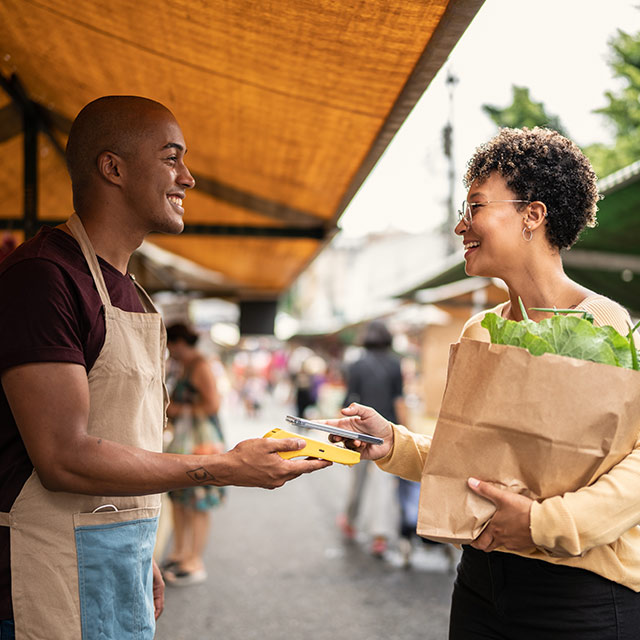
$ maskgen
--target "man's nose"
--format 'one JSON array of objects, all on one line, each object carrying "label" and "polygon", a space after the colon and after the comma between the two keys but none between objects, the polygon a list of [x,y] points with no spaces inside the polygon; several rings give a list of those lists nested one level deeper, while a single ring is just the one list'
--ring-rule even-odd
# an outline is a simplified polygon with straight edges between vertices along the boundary
[{"label": "man's nose", "polygon": [[192,175],[186,166],[186,165],[182,164],[182,170],[179,176],[178,175],[178,180],[179,184],[185,188],[190,189],[194,187],[196,183]]}]

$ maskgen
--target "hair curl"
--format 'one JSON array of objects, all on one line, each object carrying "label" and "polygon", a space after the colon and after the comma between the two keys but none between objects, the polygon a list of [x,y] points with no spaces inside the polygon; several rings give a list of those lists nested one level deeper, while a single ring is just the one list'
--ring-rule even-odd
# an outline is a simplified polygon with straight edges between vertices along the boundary
[{"label": "hair curl", "polygon": [[494,171],[502,176],[517,199],[543,202],[547,208],[546,236],[550,243],[559,249],[572,247],[584,227],[594,227],[596,223],[597,202],[600,198],[597,188],[597,177],[589,161],[575,143],[553,130],[537,127],[531,129],[525,128],[521,129],[503,128],[493,139],[478,147],[468,163],[464,183],[467,189],[475,181],[484,182]]}]

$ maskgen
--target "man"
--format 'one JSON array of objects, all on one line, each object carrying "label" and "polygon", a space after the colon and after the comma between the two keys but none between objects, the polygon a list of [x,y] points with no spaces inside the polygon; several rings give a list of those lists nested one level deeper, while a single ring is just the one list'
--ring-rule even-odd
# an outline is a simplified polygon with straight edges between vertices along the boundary
[{"label": "man", "polygon": [[11,637],[14,619],[16,638],[46,640],[105,637],[117,640],[153,637],[156,619],[163,606],[163,582],[152,557],[161,491],[201,484],[277,487],[302,474],[328,466],[324,460],[283,460],[276,452],[303,448],[304,440],[251,439],[220,455],[180,456],[160,453],[166,406],[164,383],[165,330],[149,298],[126,272],[130,256],[149,232],[180,233],[183,228],[183,198],[195,182],[184,163],[186,147],[181,130],[172,114],[159,103],[135,96],[108,96],[89,103],[75,119],[67,145],[67,163],[72,182],[75,213],[63,226],[43,230],[0,263],[0,481],[0,593],[0,638]]},{"label": "man", "polygon": [[[392,351],[392,335],[383,321],[375,320],[367,325],[363,338],[364,354],[356,361],[351,363],[347,370],[347,388],[344,407],[356,402],[370,406],[393,423],[407,424],[407,415],[403,392],[403,378],[400,360]],[[338,523],[347,540],[356,537],[358,516],[367,493],[370,514],[369,531],[371,538],[371,554],[382,558],[387,548],[389,539],[395,532],[397,493],[397,482],[393,477],[381,472],[371,461],[363,461],[356,468],[352,477],[351,489],[345,511],[338,519]]]}]

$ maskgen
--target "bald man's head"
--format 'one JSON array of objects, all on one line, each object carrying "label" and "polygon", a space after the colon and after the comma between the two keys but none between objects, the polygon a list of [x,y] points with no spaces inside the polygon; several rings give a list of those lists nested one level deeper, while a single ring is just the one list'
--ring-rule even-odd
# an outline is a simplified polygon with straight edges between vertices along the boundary
[{"label": "bald man's head", "polygon": [[71,128],[66,149],[66,162],[72,182],[74,205],[77,210],[87,188],[98,175],[97,164],[98,156],[106,150],[126,158],[133,153],[140,138],[146,134],[159,117],[173,119],[171,112],[161,104],[152,100],[136,96],[105,96],[90,102],[78,114]]}]

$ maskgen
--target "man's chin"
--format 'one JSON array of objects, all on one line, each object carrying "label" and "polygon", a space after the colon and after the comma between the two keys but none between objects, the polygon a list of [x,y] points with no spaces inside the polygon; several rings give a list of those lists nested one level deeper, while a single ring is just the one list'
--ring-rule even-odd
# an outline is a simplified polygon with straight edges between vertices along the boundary
[{"label": "man's chin", "polygon": [[175,235],[182,233],[184,229],[184,220],[180,217],[175,216],[170,219],[166,219],[158,222],[153,232],[160,233]]}]

